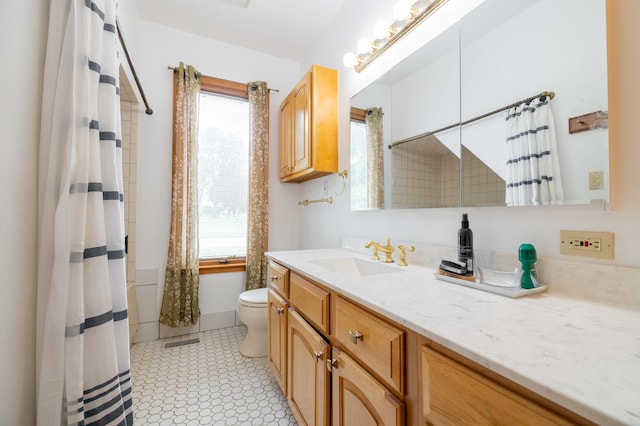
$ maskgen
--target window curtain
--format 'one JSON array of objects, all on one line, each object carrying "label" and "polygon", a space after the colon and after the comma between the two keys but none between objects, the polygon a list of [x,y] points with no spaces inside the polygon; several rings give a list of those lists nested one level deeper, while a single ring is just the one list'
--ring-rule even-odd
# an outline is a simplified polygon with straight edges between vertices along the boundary
[{"label": "window curtain", "polygon": [[129,425],[133,423],[127,312],[121,130],[119,95],[119,65],[116,34],[116,2],[111,0],[49,2],[49,22],[44,75],[39,159],[37,331],[36,345],[37,425],[74,424]]},{"label": "window curtain", "polygon": [[174,90],[175,104],[173,122],[173,150],[171,216],[170,235],[163,296],[159,321],[170,327],[179,327],[181,322],[186,326],[197,324],[200,316],[199,299],[199,261],[198,238],[197,145],[198,121],[198,96],[200,89],[200,84],[197,71],[191,66],[185,66],[181,61],[174,73]]},{"label": "window curtain", "polygon": [[266,287],[267,260],[264,254],[268,249],[268,174],[269,152],[269,91],[265,82],[259,81],[248,83],[248,90],[250,109],[249,195],[247,248],[246,265],[246,289],[248,290]]},{"label": "window curtain", "polygon": [[506,142],[508,158],[507,167],[506,204],[512,206],[543,205],[556,204],[564,200],[557,151],[555,135],[555,129],[549,97],[544,96],[533,100],[528,104],[524,103],[508,110],[506,118]]},{"label": "window curtain", "polygon": [[366,134],[367,142],[366,140],[368,154],[367,157],[367,180],[368,184],[367,191],[367,206],[370,208],[380,208],[384,207],[384,166],[383,143],[383,113],[382,108],[376,107],[367,109],[365,116]]}]

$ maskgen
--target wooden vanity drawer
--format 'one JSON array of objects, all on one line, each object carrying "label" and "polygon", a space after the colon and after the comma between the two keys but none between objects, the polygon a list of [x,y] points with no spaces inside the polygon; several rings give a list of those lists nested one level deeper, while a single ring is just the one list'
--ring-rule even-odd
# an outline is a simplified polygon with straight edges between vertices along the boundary
[{"label": "wooden vanity drawer", "polygon": [[329,311],[330,293],[297,274],[292,272],[290,276],[290,295],[289,300],[294,309],[315,326],[318,330],[326,335],[329,335]]},{"label": "wooden vanity drawer", "polygon": [[424,424],[435,425],[541,425],[569,425],[574,423],[512,391],[485,376],[479,374],[454,360],[423,345],[422,350],[422,405]]},{"label": "wooden vanity drawer", "polygon": [[347,300],[337,296],[335,300],[335,314],[334,335],[344,348],[376,374],[389,386],[400,394],[404,394],[405,368],[405,331],[359,307]]},{"label": "wooden vanity drawer", "polygon": [[269,287],[279,293],[282,297],[288,298],[289,294],[289,270],[286,268],[272,261],[269,261],[268,274],[268,283]]}]

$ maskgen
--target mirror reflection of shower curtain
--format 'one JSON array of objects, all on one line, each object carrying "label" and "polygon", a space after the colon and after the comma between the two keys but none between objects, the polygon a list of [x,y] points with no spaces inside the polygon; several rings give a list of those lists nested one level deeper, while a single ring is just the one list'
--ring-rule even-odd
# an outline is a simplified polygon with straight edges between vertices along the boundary
[{"label": "mirror reflection of shower curtain", "polygon": [[506,141],[508,157],[507,168],[506,204],[510,206],[542,205],[559,204],[564,200],[557,152],[554,123],[551,110],[549,97],[542,97],[533,100],[528,104],[522,104],[507,110],[506,125]]},{"label": "mirror reflection of shower curtain", "polygon": [[365,116],[367,153],[367,206],[370,208],[384,208],[384,166],[383,143],[383,113],[382,108],[376,107],[367,109]]}]

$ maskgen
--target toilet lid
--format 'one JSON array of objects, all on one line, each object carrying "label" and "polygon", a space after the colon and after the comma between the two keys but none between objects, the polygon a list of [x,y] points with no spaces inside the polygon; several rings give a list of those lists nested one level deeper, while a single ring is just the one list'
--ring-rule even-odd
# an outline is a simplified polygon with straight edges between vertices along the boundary
[{"label": "toilet lid", "polygon": [[267,304],[267,296],[268,292],[267,288],[259,288],[261,289],[256,289],[243,292],[239,295],[239,299],[242,304],[247,305],[259,305],[263,306]]}]

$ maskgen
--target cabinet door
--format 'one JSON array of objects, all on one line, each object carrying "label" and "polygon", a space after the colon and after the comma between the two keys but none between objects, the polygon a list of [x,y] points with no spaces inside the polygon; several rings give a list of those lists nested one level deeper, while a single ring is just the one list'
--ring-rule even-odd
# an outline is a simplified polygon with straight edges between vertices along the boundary
[{"label": "cabinet door", "polygon": [[292,92],[293,98],[292,102],[293,110],[293,148],[292,152],[293,160],[293,173],[299,172],[308,169],[312,167],[311,160],[310,116],[311,108],[310,75],[308,72],[296,86]]},{"label": "cabinet door", "polygon": [[281,105],[280,110],[280,130],[281,134],[280,145],[280,173],[279,175],[281,179],[290,175],[293,171],[293,141],[294,127],[293,122],[294,114],[292,101],[292,97],[289,95]]},{"label": "cabinet door", "polygon": [[422,350],[422,388],[424,424],[429,425],[551,425],[567,425],[572,423],[556,414],[526,399],[522,396],[479,374],[446,356],[423,345]]},{"label": "cabinet door", "polygon": [[345,353],[334,347],[333,352],[332,385],[332,425],[356,425],[361,426],[376,425],[404,425],[405,418],[404,413],[404,404],[393,395],[379,382]]},{"label": "cabinet door", "polygon": [[287,376],[286,371],[287,365],[287,311],[288,305],[274,290],[269,290],[268,297],[268,360],[275,377],[285,396],[287,392]]},{"label": "cabinet door", "polygon": [[289,307],[288,346],[288,362],[287,373],[288,391],[287,395],[290,406],[299,424],[304,425],[329,425],[329,385],[330,375],[325,363],[330,353],[329,344],[296,312]]}]

